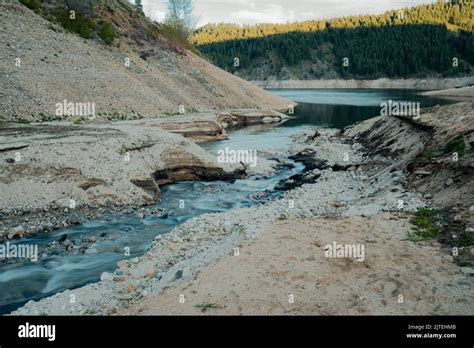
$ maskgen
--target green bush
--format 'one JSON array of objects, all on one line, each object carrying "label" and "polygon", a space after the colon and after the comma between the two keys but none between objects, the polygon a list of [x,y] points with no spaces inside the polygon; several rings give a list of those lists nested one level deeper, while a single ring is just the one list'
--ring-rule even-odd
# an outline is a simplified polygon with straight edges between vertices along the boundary
[{"label": "green bush", "polygon": [[39,0],[20,0],[20,3],[32,10],[36,12],[40,9],[41,3],[41,1]]},{"label": "green bush", "polygon": [[461,155],[462,154],[464,154],[465,148],[464,135],[462,134],[457,136],[446,145],[444,149],[444,153],[449,153],[456,152]]},{"label": "green bush", "polygon": [[69,11],[62,11],[58,16],[58,20],[65,29],[78,34],[82,37],[88,39],[92,38],[92,33],[96,25],[94,21],[90,18],[82,16],[76,13],[75,19],[71,19]]},{"label": "green bush", "polygon": [[410,221],[415,227],[413,229],[413,233],[408,233],[408,239],[414,241],[418,241],[431,238],[435,238],[440,234],[441,230],[437,223],[438,214],[436,210],[428,208],[420,208],[414,215]]},{"label": "green bush", "polygon": [[114,29],[112,25],[108,22],[104,22],[102,25],[98,34],[101,39],[108,45],[110,45],[114,40],[117,36],[117,34]]}]

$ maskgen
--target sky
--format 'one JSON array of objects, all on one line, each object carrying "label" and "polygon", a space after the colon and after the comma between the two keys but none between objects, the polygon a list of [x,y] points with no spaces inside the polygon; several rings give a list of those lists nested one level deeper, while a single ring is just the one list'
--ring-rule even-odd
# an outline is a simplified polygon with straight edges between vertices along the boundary
[{"label": "sky", "polygon": [[[324,19],[352,15],[379,14],[388,10],[436,2],[433,0],[317,0],[193,0],[195,14],[198,19],[198,27],[210,23],[218,23],[222,22],[244,24],[269,23],[282,23],[315,19]],[[142,0],[145,12],[150,18],[159,21],[164,18],[166,10],[165,0]]]}]

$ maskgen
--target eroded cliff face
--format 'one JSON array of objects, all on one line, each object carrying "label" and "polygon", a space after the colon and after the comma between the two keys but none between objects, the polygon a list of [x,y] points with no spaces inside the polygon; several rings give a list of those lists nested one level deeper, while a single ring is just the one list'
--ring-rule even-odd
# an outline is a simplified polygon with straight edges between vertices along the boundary
[{"label": "eroded cliff face", "polygon": [[345,133],[366,146],[371,156],[383,155],[393,160],[386,167],[385,171],[398,170],[406,170],[409,174],[409,184],[420,192],[424,192],[435,205],[441,208],[456,206],[467,210],[474,201],[474,186],[472,185],[474,178],[474,107],[472,102],[464,102],[440,107],[438,106],[422,110],[419,120],[408,117],[378,117],[351,127]]}]

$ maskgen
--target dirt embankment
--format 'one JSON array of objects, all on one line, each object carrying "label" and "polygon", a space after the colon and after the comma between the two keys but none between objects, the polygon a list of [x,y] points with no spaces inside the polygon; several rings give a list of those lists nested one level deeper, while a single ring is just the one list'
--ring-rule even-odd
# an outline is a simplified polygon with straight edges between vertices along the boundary
[{"label": "dirt embankment", "polygon": [[436,78],[414,79],[391,79],[385,78],[374,80],[344,80],[338,79],[304,80],[279,80],[257,81],[252,82],[259,86],[266,88],[353,88],[392,88],[415,89],[420,89],[435,90],[453,88],[466,86],[474,84],[474,77],[471,76],[456,78]]},{"label": "dirt embankment", "polygon": [[[157,236],[148,252],[142,257],[119,262],[117,271],[103,274],[100,282],[35,302],[30,302],[14,314],[200,314],[430,314],[439,315],[472,313],[474,306],[472,298],[473,268],[474,248],[468,243],[454,256],[451,247],[449,229],[455,226],[458,232],[458,242],[472,235],[474,210],[472,198],[472,143],[465,140],[465,150],[454,164],[443,163],[444,152],[431,157],[431,173],[414,170],[414,162],[433,144],[468,134],[473,116],[471,102],[429,109],[419,120],[393,117],[377,118],[360,123],[343,132],[333,130],[307,131],[296,137],[290,148],[281,151],[304,163],[307,169],[303,177],[295,177],[289,180],[293,188],[281,199],[256,207],[235,210],[220,214],[206,214],[189,220],[168,234]],[[412,213],[425,206],[441,209],[455,208],[447,216],[455,214],[456,224],[442,221],[440,237],[415,242],[408,236],[413,232]],[[447,170],[459,170],[471,165],[469,172],[447,184],[423,191],[417,183],[419,179],[433,180]],[[326,256],[327,244],[364,246],[363,259],[344,255]],[[67,300],[72,293],[76,294],[77,304],[70,306]],[[451,199],[457,194],[458,202]]]},{"label": "dirt embankment", "polygon": [[136,20],[129,12],[114,5],[113,23],[128,23],[129,27],[117,27],[120,35],[110,47],[95,40],[85,40],[48,21],[18,3],[10,4],[2,2],[0,6],[0,20],[2,24],[0,52],[0,117],[10,119],[49,120],[59,118],[74,119],[78,117],[56,115],[58,103],[94,104],[97,118],[130,119],[155,117],[182,112],[205,111],[214,109],[237,108],[264,108],[287,109],[288,102],[214,66],[205,60],[189,52],[183,55],[170,48],[163,39],[138,41],[134,39],[138,34],[148,38],[148,33],[130,33]]}]

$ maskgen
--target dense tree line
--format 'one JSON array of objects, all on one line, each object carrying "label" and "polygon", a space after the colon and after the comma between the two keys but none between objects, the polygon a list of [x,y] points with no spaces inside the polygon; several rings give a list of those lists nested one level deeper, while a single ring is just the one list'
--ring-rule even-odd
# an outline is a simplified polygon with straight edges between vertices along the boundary
[{"label": "dense tree line", "polygon": [[[271,62],[274,72],[285,66],[295,66],[304,61],[323,61],[329,65],[343,77],[392,77],[432,73],[449,75],[470,72],[470,64],[474,64],[473,14],[471,1],[459,0],[446,3],[442,2],[431,5],[423,5],[408,9],[390,11],[378,16],[356,16],[333,19],[325,21],[310,21],[287,24],[267,24],[251,26],[241,26],[230,24],[208,25],[196,32],[193,39],[200,51],[206,55],[216,64],[230,72],[238,69],[255,68],[263,60]],[[319,47],[328,47],[331,54],[321,54]],[[235,57],[239,58],[239,66],[235,67]]]}]

